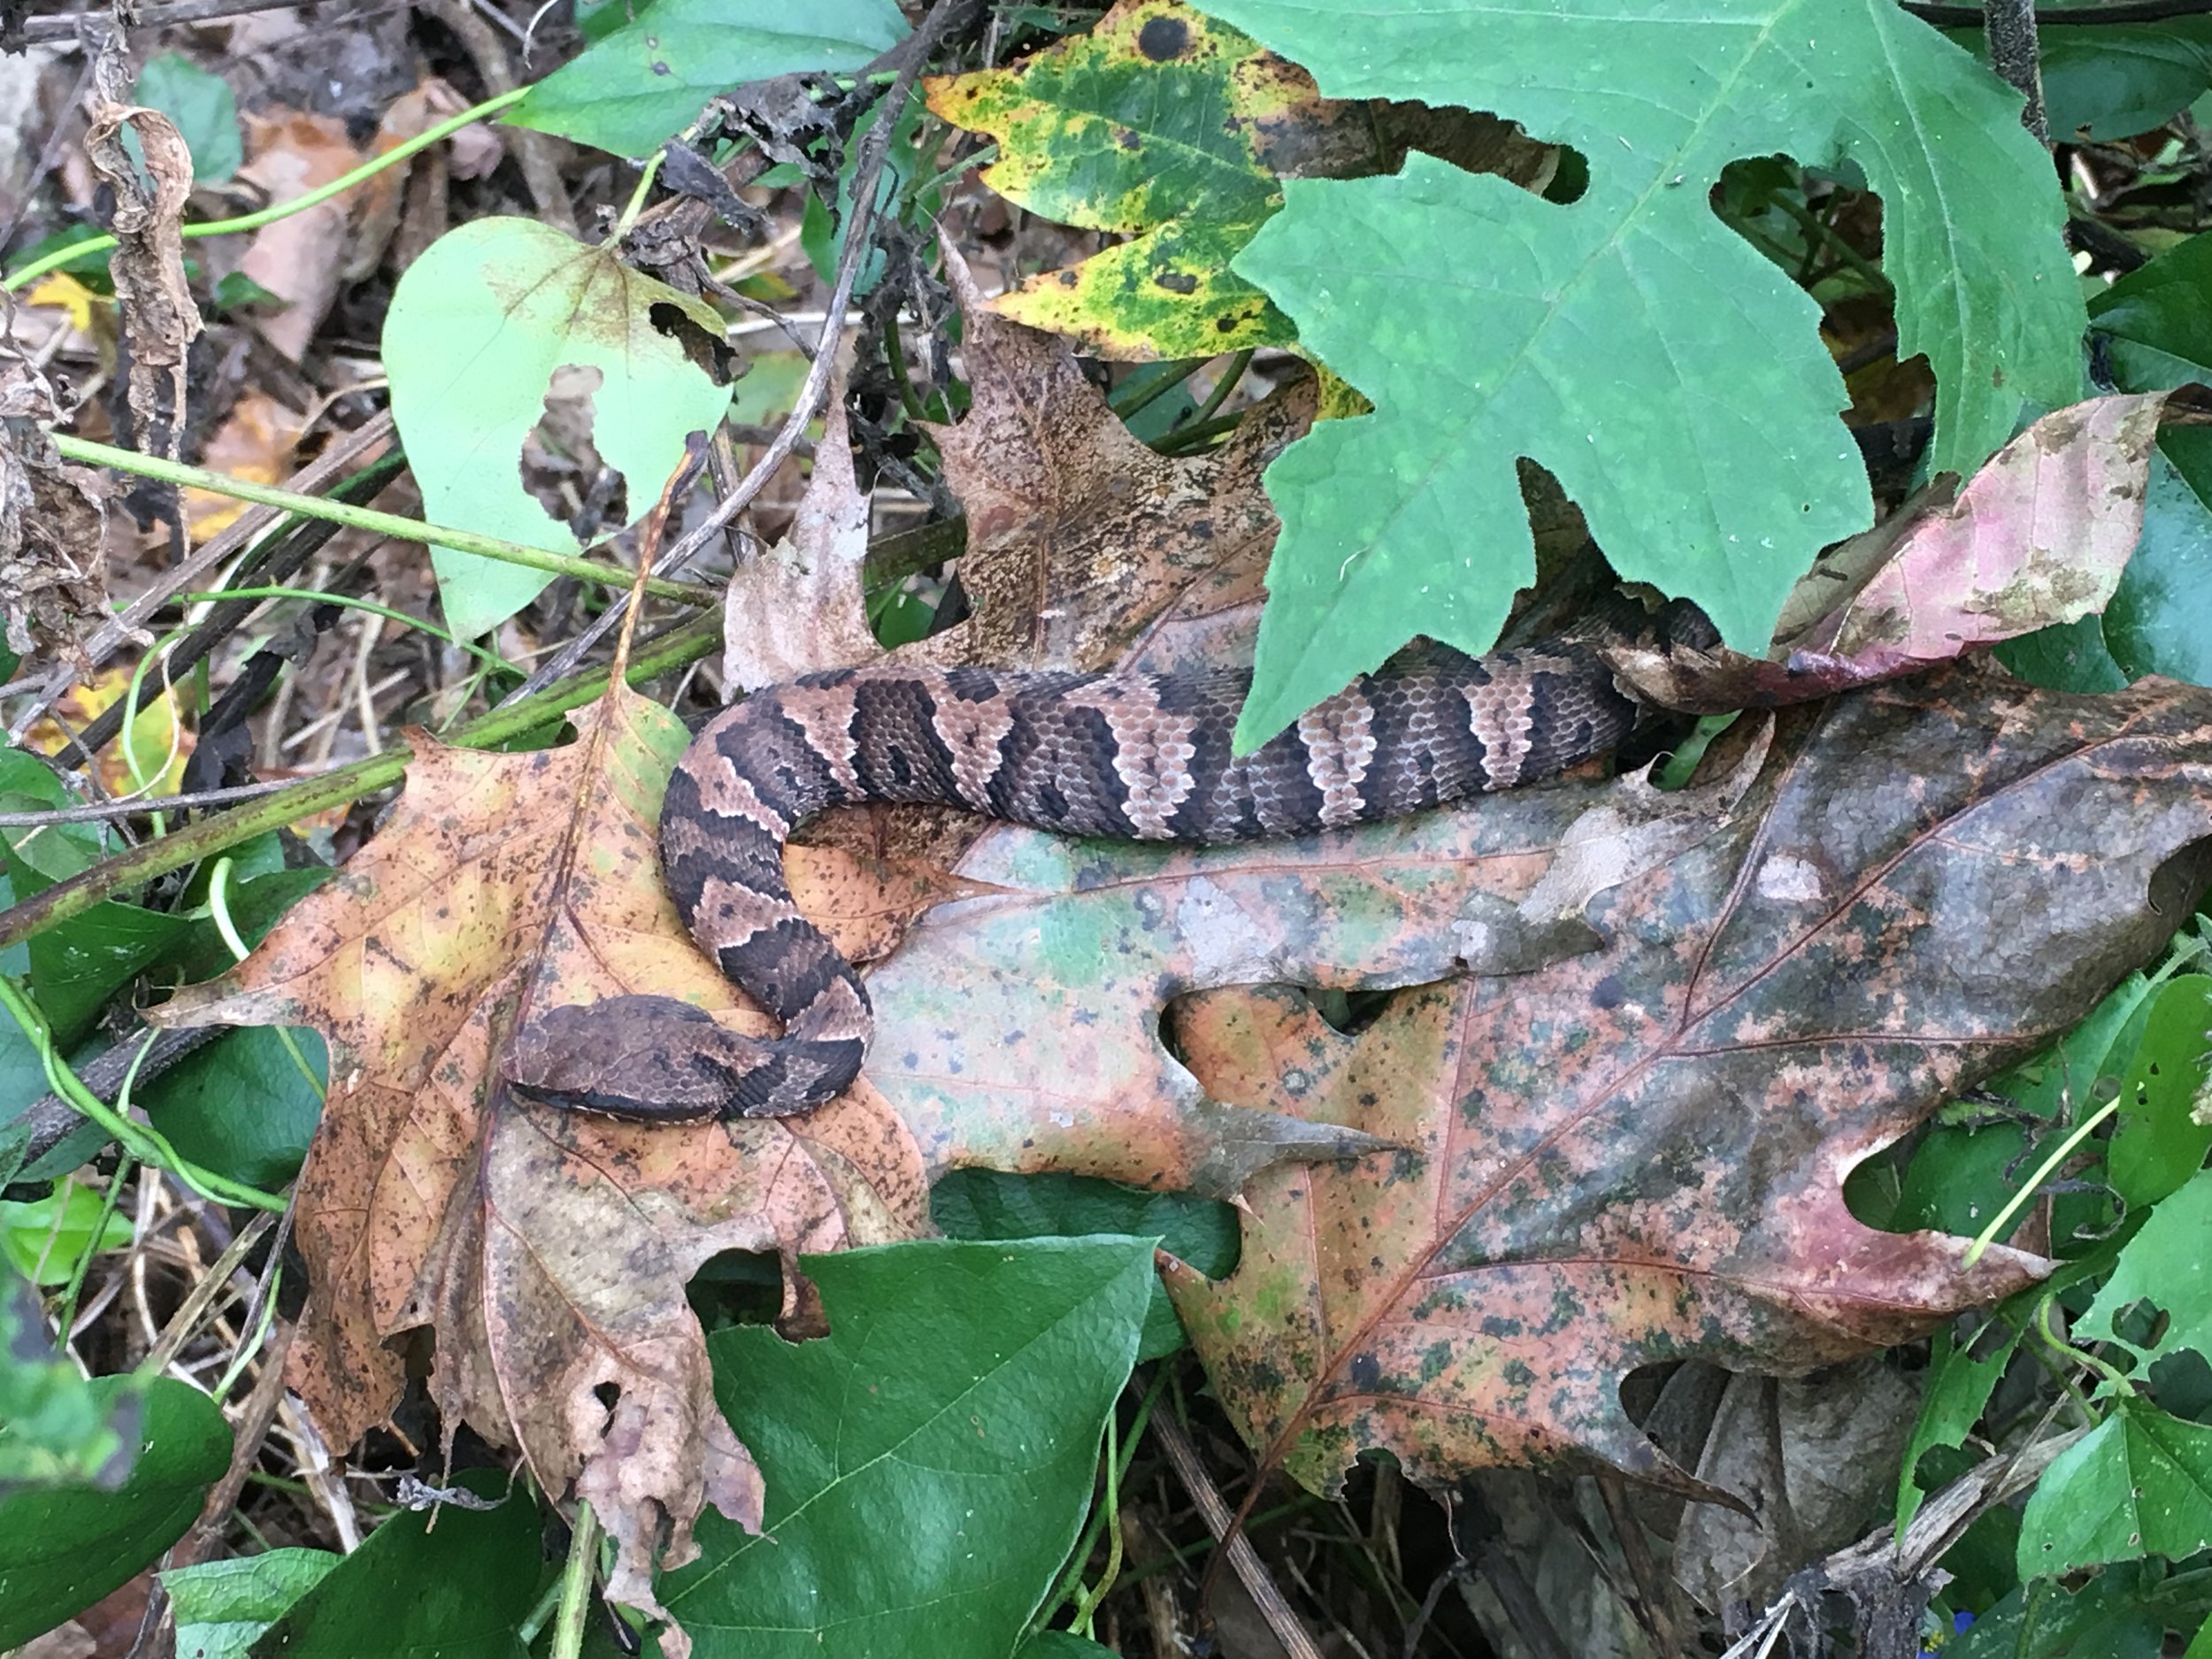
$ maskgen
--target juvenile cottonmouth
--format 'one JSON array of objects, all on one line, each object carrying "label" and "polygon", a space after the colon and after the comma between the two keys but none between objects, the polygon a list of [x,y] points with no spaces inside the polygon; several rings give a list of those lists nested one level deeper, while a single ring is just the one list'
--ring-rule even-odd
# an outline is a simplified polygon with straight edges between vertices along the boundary
[{"label": "juvenile cottonmouth", "polygon": [[[857,1075],[872,1026],[870,1002],[853,966],[795,910],[782,873],[782,846],[795,826],[826,806],[860,801],[945,803],[1067,834],[1210,844],[1285,837],[1413,812],[1472,794],[1526,785],[1616,746],[1637,716],[1596,648],[1624,632],[1616,613],[1582,637],[1561,637],[1478,658],[1438,645],[1416,646],[1316,708],[1255,753],[1233,757],[1229,740],[1250,678],[1244,671],[1158,677],[874,666],[816,674],[761,692],[716,717],[687,750],[671,779],[659,826],[664,875],[680,914],[722,972],[786,1025],[781,1039],[744,1039],[672,997],[625,996],[550,1010],[518,1036],[508,1062],[509,1080],[546,1102],[650,1121],[799,1113],[836,1095]],[[1663,635],[1678,611],[1649,624]]]}]

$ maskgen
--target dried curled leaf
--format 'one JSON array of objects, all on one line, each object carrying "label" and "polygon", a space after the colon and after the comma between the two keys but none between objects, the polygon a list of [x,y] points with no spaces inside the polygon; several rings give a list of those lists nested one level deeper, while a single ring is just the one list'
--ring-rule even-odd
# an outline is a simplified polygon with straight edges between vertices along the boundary
[{"label": "dried curled leaf", "polygon": [[96,471],[65,464],[46,432],[62,415],[45,375],[0,346],[0,609],[10,649],[25,657],[42,649],[57,650],[82,675],[96,672],[82,642],[112,616],[105,580],[106,507],[114,492]]},{"label": "dried curled leaf", "polygon": [[[119,32],[109,37],[95,64],[96,88],[85,142],[88,160],[115,196],[110,227],[119,242],[110,261],[118,308],[128,349],[128,403],[141,447],[179,459],[188,399],[187,366],[190,348],[202,331],[202,320],[184,272],[181,218],[194,182],[190,151],[173,122],[161,111],[129,102],[131,69]],[[136,133],[144,163],[143,173],[120,141],[126,126]]]},{"label": "dried curled leaf", "polygon": [[1763,659],[1719,649],[1709,653],[1626,649],[1616,658],[1624,678],[1640,695],[1674,708],[1709,713],[1805,702],[1950,661],[1973,647],[1993,644],[2104,610],[2141,534],[2151,457],[2170,393],[2094,398],[2042,417],[2009,442],[1953,499],[1947,488],[1916,502],[1887,523],[1834,548],[1800,581],[1783,611],[1773,645]]}]

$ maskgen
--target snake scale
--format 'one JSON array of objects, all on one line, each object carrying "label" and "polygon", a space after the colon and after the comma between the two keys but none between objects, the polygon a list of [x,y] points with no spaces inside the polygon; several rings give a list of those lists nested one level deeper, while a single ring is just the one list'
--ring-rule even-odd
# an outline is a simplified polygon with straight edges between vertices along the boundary
[{"label": "snake scale", "polygon": [[1156,676],[920,669],[888,664],[815,674],[755,694],[708,723],[675,767],[659,822],[667,887],[693,937],[736,985],[785,1025],[780,1039],[747,1039],[672,997],[626,995],[550,1010],[518,1034],[505,1069],[520,1091],[549,1104],[657,1121],[800,1113],[838,1094],[858,1075],[872,1022],[868,997],[854,966],[795,909],[781,867],[785,840],[806,818],[829,806],[856,802],[940,803],[1065,834],[1208,845],[1288,837],[1414,812],[1476,793],[1524,786],[1615,747],[1632,728],[1639,705],[1618,688],[1600,648],[1630,635],[1681,636],[1678,607],[1652,619],[1637,605],[1627,626],[1617,609],[1587,632],[1477,657],[1439,645],[1417,645],[1317,707],[1253,754],[1233,756],[1230,739],[1250,677],[1240,671]]}]

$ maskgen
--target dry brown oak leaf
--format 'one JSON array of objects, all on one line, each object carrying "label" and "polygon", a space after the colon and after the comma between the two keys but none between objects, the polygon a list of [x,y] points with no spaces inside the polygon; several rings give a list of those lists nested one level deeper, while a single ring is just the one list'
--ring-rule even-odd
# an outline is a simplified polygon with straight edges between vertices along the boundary
[{"label": "dry brown oak leaf", "polygon": [[974,612],[966,622],[925,643],[919,654],[931,662],[1100,672],[1121,663],[1141,627],[1171,609],[1187,622],[1252,600],[1279,525],[1260,484],[1264,469],[1311,424],[1319,397],[1310,378],[1295,379],[1256,406],[1214,453],[1164,457],[1135,437],[1082,373],[1066,341],[1004,319],[993,311],[956,250],[945,245],[948,275],[964,314],[963,362],[974,390],[971,408],[957,425],[928,427],[967,518],[967,543],[958,571]]},{"label": "dry brown oak leaf", "polygon": [[[1470,977],[1402,993],[1358,1036],[1335,1032],[1294,993],[1238,991],[1183,1005],[1182,1052],[1215,1095],[1368,1131],[1403,1147],[1341,1165],[1273,1171],[1250,1187],[1240,1266],[1218,1284],[1177,1265],[1169,1284],[1219,1398],[1267,1463],[1326,1494],[1362,1448],[1385,1448],[1432,1482],[1486,1464],[1602,1466],[1695,1491],[1624,1413],[1617,1385],[1634,1366],[1697,1357],[1732,1369],[1793,1374],[1910,1338],[1960,1309],[2016,1291],[2051,1264],[1999,1247],[1970,1265],[1963,1239],[1870,1231],[1843,1202],[1844,1176],[1961,1089],[2066,1031],[2185,922],[2212,865],[2212,692],[2154,680],[2106,697],[2047,694],[1972,666],[1857,693],[1786,717],[1754,782],[1699,843],[1638,864],[1587,909],[1601,943],[1519,978]],[[1578,839],[1578,805],[1630,799],[1638,785],[1567,785],[1484,805],[1462,856],[1490,864]]]},{"label": "dry brown oak leaf", "polygon": [[[1150,672],[1248,660],[1265,563],[1279,526],[1260,483],[1264,469],[1310,426],[1320,397],[1312,376],[1302,374],[1256,406],[1217,451],[1182,457],[1163,457],[1135,437],[1080,369],[1066,341],[1009,321],[992,311],[955,249],[944,249],[964,319],[963,365],[973,398],[957,426],[930,426],[967,524],[958,571],[972,614],[950,630],[901,649],[899,659],[939,664],[1101,671],[1124,662],[1135,642],[1152,648],[1141,665]],[[870,516],[867,496],[856,488],[841,403],[833,395],[813,471],[787,542],[739,566],[727,590],[726,678],[749,689],[810,672],[872,661],[883,656],[866,619],[864,573]],[[1168,649],[1144,630],[1172,634]]]},{"label": "dry brown oak leaf", "polygon": [[[643,991],[684,997],[755,1033],[769,1029],[680,930],[660,882],[654,833],[665,779],[688,735],[667,711],[623,691],[576,718],[579,740],[564,749],[504,756],[446,749],[418,733],[406,794],[380,834],[328,885],[297,905],[241,967],[158,1010],[164,1024],[309,1024],[331,1040],[333,1087],[297,1190],[296,1231],[312,1283],[288,1374],[333,1444],[351,1445],[398,1402],[407,1368],[405,1333],[426,1330],[435,1340],[429,1385],[449,1431],[465,1420],[495,1443],[518,1446],[548,1491],[579,1490],[618,1541],[618,1598],[651,1612],[650,1570],[689,1558],[691,1522],[709,1501],[740,1524],[758,1525],[760,1477],[713,1403],[703,1339],[683,1294],[698,1265],[722,1250],[827,1251],[928,1233],[928,1183],[956,1164],[1064,1170],[1227,1195],[1274,1160],[1363,1149],[1367,1137],[1208,1102],[1160,1048],[1150,975],[1117,998],[1067,996],[1090,1087],[890,1098],[865,1084],[804,1118],[651,1128],[533,1106],[495,1087],[506,1040],[533,1009]],[[828,849],[798,848],[789,856],[794,893],[847,951],[860,954],[913,910],[976,884],[887,874]],[[972,1041],[995,1058],[1041,1050],[1043,1010],[1002,1018],[986,987]],[[794,1271],[784,1324],[795,1335],[818,1317]],[[911,1010],[890,1027],[895,1054],[923,1044]]]}]

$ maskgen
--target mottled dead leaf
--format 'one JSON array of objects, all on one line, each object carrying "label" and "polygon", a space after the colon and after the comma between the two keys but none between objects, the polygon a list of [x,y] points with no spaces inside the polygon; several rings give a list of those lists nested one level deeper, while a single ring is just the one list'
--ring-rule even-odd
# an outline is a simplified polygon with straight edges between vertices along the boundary
[{"label": "mottled dead leaf", "polygon": [[[299,905],[241,970],[160,1010],[165,1023],[312,1024],[326,1031],[336,1056],[327,1110],[298,1187],[298,1235],[314,1284],[289,1374],[329,1433],[349,1444],[389,1412],[404,1381],[399,1333],[430,1325],[438,1341],[432,1385],[451,1431],[465,1420],[495,1444],[518,1444],[549,1491],[584,1491],[619,1542],[622,1585],[641,1594],[664,1521],[672,1560],[689,1554],[689,1522],[707,1501],[742,1524],[757,1523],[759,1476],[712,1404],[703,1340],[682,1295],[689,1274],[714,1251],[833,1248],[849,1240],[855,1216],[913,1215],[921,1192],[911,1164],[876,1162],[902,1181],[896,1195],[859,1193],[860,1171],[840,1159],[832,1182],[790,1132],[755,1125],[681,1137],[543,1111],[485,1089],[495,1049],[530,1005],[615,992],[634,979],[727,1008],[729,987],[670,929],[650,844],[661,781],[685,735],[664,711],[626,696],[578,721],[583,735],[570,748],[511,757],[444,749],[419,735],[409,791],[383,832],[330,885]],[[834,1139],[841,1106],[804,1127]],[[593,1392],[619,1390],[611,1409]]]},{"label": "mottled dead leaf", "polygon": [[[903,1108],[866,1084],[804,1118],[652,1128],[536,1107],[493,1085],[505,1043],[533,1011],[637,991],[679,996],[755,1033],[768,1027],[680,932],[662,887],[653,841],[662,789],[687,735],[670,714],[625,692],[576,719],[580,739],[566,749],[507,757],[446,749],[419,734],[408,791],[378,836],[326,887],[301,902],[240,969],[156,1010],[163,1024],[311,1024],[333,1043],[333,1083],[322,1125],[298,1186],[297,1234],[313,1283],[288,1374],[334,1441],[350,1444],[396,1404],[404,1377],[402,1334],[427,1326],[436,1340],[431,1388],[450,1432],[465,1421],[496,1444],[518,1444],[547,1489],[586,1495],[618,1542],[620,1599],[651,1611],[650,1569],[689,1559],[691,1523],[706,1502],[743,1525],[758,1524],[759,1477],[712,1403],[703,1340],[683,1293],[700,1263],[722,1250],[824,1251],[926,1233],[928,1179],[955,1162],[988,1162],[1006,1135],[1031,1164],[1226,1193],[1271,1160],[1368,1144],[1289,1119],[1206,1106],[1189,1088],[1102,1133],[1107,1110],[1071,1120],[1048,1101],[910,1125]],[[833,851],[800,850],[790,859],[794,892],[847,949],[864,951],[918,905],[982,881],[870,868]],[[1122,1041],[1157,1048],[1150,1016]],[[794,1268],[786,1312],[804,1312]]]},{"label": "mottled dead leaf", "polygon": [[10,649],[26,658],[47,650],[58,653],[84,674],[94,671],[81,643],[113,615],[106,590],[106,509],[114,491],[96,471],[63,463],[46,431],[62,414],[45,376],[10,349],[9,337],[0,334],[0,609]]},{"label": "mottled dead leaf", "polygon": [[[1590,906],[1601,947],[1513,979],[1474,978],[1402,993],[1358,1036],[1333,1031],[1294,992],[1225,993],[1186,1008],[1177,1032],[1211,1094],[1369,1131],[1406,1148],[1344,1165],[1272,1172],[1251,1187],[1242,1263],[1218,1285],[1179,1270],[1171,1283],[1221,1399],[1268,1463],[1327,1493],[1361,1448],[1386,1448],[1423,1480],[1502,1463],[1610,1468],[1696,1493],[1700,1484],[1662,1455],[1622,1410],[1617,1385],[1637,1365],[1699,1357],[1733,1370],[1794,1373],[1909,1339],[1957,1310],[2017,1290],[2049,1264],[2000,1247],[1970,1265],[1962,1239],[1869,1231],[1844,1207],[1843,1177],[1956,1093],[2069,1028],[2169,936],[2202,885],[2212,818],[2212,692],[2153,681],[2108,698],[2061,695],[1960,668],[1913,685],[1864,690],[1793,716],[1749,793],[1701,842],[1647,863]],[[1608,785],[1565,785],[1540,794],[1603,801]]]},{"label": "mottled dead leaf", "polygon": [[1799,584],[1786,605],[1766,660],[1720,649],[1708,653],[1625,650],[1616,659],[1625,680],[1650,701],[1706,713],[1800,703],[1954,659],[1962,652],[2103,610],[2141,533],[2149,461],[2170,393],[2095,398],[2044,416],[2006,446],[1955,496],[1942,488],[1881,526],[1831,550]]},{"label": "mottled dead leaf", "polygon": [[[1235,1193],[1279,1153],[1251,1141],[1275,1120],[1229,1105],[1235,1092],[1202,1086],[1163,1041],[1160,1010],[1173,997],[1222,987],[1283,982],[1345,990],[1385,988],[1444,979],[1471,962],[1478,971],[1518,972],[1589,949],[1594,939],[1579,912],[1590,898],[1711,835],[1743,780],[1726,780],[1705,792],[1666,795],[1636,786],[1632,803],[1598,785],[1541,787],[1491,796],[1474,805],[1300,841],[1238,848],[1198,849],[1070,841],[1002,825],[961,862],[959,874],[989,885],[990,895],[933,910],[868,979],[877,1022],[864,1076],[897,1110],[937,1164],[1030,1171],[1065,1169],[1065,1147],[1034,1141],[1040,1114],[1079,1140],[1091,1171],[1149,1187],[1179,1184],[1169,1170],[1200,1149],[1193,1130],[1217,1127],[1224,1144],[1204,1153],[1205,1189]],[[1294,1078],[1268,1107],[1307,1118]]]}]

